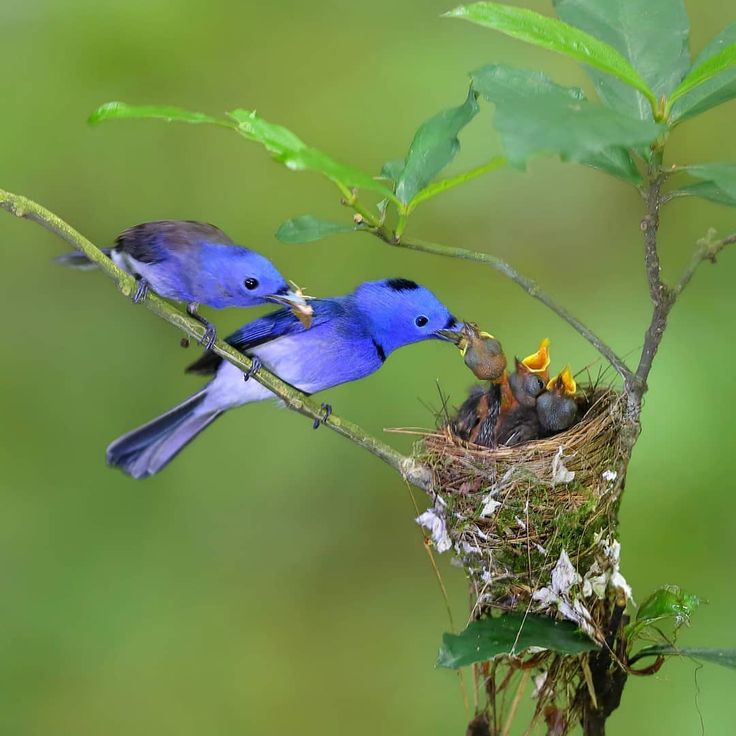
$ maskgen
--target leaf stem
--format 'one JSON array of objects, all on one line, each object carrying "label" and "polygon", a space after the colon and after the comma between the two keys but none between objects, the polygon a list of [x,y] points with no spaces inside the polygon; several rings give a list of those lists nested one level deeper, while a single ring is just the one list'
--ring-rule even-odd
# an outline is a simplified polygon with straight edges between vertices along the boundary
[{"label": "leaf stem", "polygon": [[[30,199],[0,189],[0,207],[13,215],[33,221],[61,238],[82,252],[116,283],[122,293],[129,296],[133,291],[136,279],[120,269],[95,245],[56,215]],[[381,459],[400,474],[408,482],[425,491],[431,490],[431,471],[410,457],[401,454],[388,445],[367,433],[357,425],[333,414],[323,423],[331,429]],[[284,401],[289,408],[313,419],[323,419],[324,411],[315,401],[262,368],[252,377]],[[192,338],[199,339],[203,336],[204,328],[201,324],[180,311],[156,294],[150,293],[143,303],[152,312],[179,329]],[[251,367],[251,359],[238,351],[225,342],[218,339],[211,350],[244,372]]]}]

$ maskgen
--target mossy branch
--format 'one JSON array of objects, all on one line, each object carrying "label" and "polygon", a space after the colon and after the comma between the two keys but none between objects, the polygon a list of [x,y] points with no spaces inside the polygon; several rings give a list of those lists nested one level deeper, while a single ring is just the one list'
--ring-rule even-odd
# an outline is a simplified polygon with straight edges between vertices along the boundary
[{"label": "mossy branch", "polygon": [[[380,458],[400,474],[403,479],[427,492],[431,487],[431,472],[424,466],[370,435],[357,425],[333,414],[325,420],[322,407],[309,397],[262,368],[252,377],[284,401],[287,407],[313,419],[322,421],[329,428]],[[114,281],[124,295],[129,296],[134,292],[136,283],[134,278],[116,266],[99,248],[56,215],[30,199],[0,189],[0,207],[13,215],[33,221],[57,235],[75,248],[81,251]],[[204,329],[202,325],[155,294],[150,293],[143,303],[148,309],[192,338],[199,340],[203,337]],[[251,359],[221,340],[217,340],[211,350],[243,372],[248,371],[252,364]]]}]

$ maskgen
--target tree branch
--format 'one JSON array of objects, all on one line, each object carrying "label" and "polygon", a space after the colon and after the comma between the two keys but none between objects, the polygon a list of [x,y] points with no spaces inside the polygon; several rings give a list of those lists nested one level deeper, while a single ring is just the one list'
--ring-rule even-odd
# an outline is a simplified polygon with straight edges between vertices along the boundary
[{"label": "tree branch", "polygon": [[715,264],[717,256],[723,248],[730,244],[736,243],[736,234],[732,234],[719,240],[713,240],[715,232],[712,228],[704,238],[700,239],[697,243],[697,248],[691,260],[674,289],[675,298],[679,297],[690,282],[696,271],[702,262],[707,260]]},{"label": "tree branch", "polygon": [[509,264],[493,255],[417,239],[408,240],[402,239],[398,240],[383,229],[370,229],[366,228],[364,232],[369,232],[390,245],[442,256],[479,262],[495,270],[510,279],[519,286],[528,294],[542,303],[566,322],[596,349],[614,368],[622,378],[627,386],[633,381],[634,375],[621,358],[599,337],[566,309],[555,302],[550,295],[540,289],[536,282],[518,272]]},{"label": "tree branch", "polygon": [[[113,280],[124,295],[131,296],[135,287],[135,279],[120,269],[92,243],[53,213],[29,199],[0,189],[0,207],[13,215],[33,221],[57,235],[82,252]],[[332,414],[324,423],[334,431],[380,458],[400,474],[405,480],[423,490],[431,490],[431,473],[429,469],[407,456],[402,455],[388,445],[368,434],[357,425]],[[319,405],[304,394],[262,368],[252,377],[283,400],[287,407],[316,420],[323,420],[324,413]],[[198,340],[203,336],[204,328],[201,324],[178,310],[156,294],[150,293],[143,303],[149,310],[193,338]],[[251,359],[218,339],[211,350],[244,372],[251,368]]]},{"label": "tree branch", "polygon": [[736,242],[736,233],[719,240],[713,240],[716,231],[710,230],[704,239],[700,240],[688,266],[675,286],[671,287],[662,279],[658,245],[659,211],[662,205],[667,201],[668,195],[662,193],[662,185],[667,174],[661,171],[662,153],[659,151],[654,154],[649,171],[648,186],[645,191],[646,213],[640,224],[644,238],[646,274],[653,308],[651,321],[645,335],[644,346],[636,372],[637,382],[634,388],[636,402],[640,404],[655,357],[661,343],[669,315],[675,303],[689,283],[702,262],[708,260],[714,263],[719,252],[728,245]]},{"label": "tree branch", "polygon": [[662,159],[662,150],[654,153],[649,170],[649,183],[645,192],[646,212],[641,222],[641,228],[644,238],[645,264],[650,297],[653,307],[652,318],[645,334],[644,346],[636,372],[637,384],[633,387],[635,398],[639,404],[645,391],[647,380],[666,327],[668,316],[676,298],[671,288],[662,280],[660,261],[657,242],[659,226],[659,212],[662,202],[662,185],[664,177],[660,170]]}]

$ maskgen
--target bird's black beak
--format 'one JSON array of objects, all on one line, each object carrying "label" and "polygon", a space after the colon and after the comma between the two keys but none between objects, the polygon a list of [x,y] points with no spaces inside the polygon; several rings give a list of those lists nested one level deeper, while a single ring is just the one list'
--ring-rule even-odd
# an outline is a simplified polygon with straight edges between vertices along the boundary
[{"label": "bird's black beak", "polygon": [[300,288],[293,284],[291,288],[285,286],[275,294],[267,295],[265,298],[270,301],[283,305],[289,308],[306,329],[310,328],[314,312],[313,308],[308,302],[309,297],[305,296]]},{"label": "bird's black beak", "polygon": [[264,298],[275,303],[290,307],[297,307],[304,308],[308,306],[306,297],[302,294],[300,290],[294,288],[290,288],[285,286],[276,293],[267,295]]},{"label": "bird's black beak", "polygon": [[445,326],[441,329],[435,331],[434,335],[439,339],[457,344],[461,338],[464,325],[464,323],[457,320],[454,316],[450,316]]}]

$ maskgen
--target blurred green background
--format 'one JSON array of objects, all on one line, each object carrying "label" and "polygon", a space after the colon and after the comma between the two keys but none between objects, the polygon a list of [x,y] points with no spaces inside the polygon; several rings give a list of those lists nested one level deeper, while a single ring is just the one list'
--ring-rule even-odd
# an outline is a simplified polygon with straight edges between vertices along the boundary
[{"label": "blurred green background", "polygon": [[[111,439],[166,409],[200,384],[181,370],[197,351],[181,351],[177,332],[119,295],[103,275],[65,271],[51,261],[66,246],[39,227],[2,215],[2,388],[0,392],[0,734],[77,734],[462,734],[466,720],[455,675],[432,666],[448,618],[422,545],[407,488],[379,461],[329,431],[313,432],[305,418],[264,404],[231,413],[200,437],[163,475],[138,483],[106,468],[103,449]],[[313,294],[341,294],[363,279],[401,274],[428,284],[461,316],[474,319],[498,335],[509,353],[529,353],[544,334],[552,338],[554,364],[581,367],[597,357],[575,333],[499,275],[470,264],[390,249],[364,236],[334,238],[309,246],[283,246],[272,235],[282,221],[299,213],[344,218],[332,187],[313,174],[292,174],[228,130],[127,121],[89,129],[85,116],[104,100],[174,104],[213,113],[243,105],[296,130],[305,140],[370,171],[404,154],[416,126],[428,116],[465,98],[467,71],[494,60],[547,69],[560,82],[589,84],[572,62],[466,24],[438,18],[452,4],[441,0],[247,3],[232,0],[6,1],[0,4],[0,186],[36,198],[102,246],[128,225],[158,218],[204,219],[262,251]],[[684,644],[734,646],[736,522],[733,463],[734,345],[736,254],[725,252],[716,269],[705,264],[675,312],[652,378],[622,513],[623,568],[640,599],[659,583],[677,583],[709,600],[681,640]],[[580,166],[540,160],[526,174],[498,171],[418,209],[408,233],[498,254],[532,276],[624,353],[638,349],[649,312],[639,232],[641,201],[630,188]],[[327,393],[336,411],[378,434],[384,427],[432,424],[425,402],[437,404],[436,382],[458,402],[470,381],[454,350],[435,342],[399,351],[377,376]],[[699,734],[699,707],[709,736],[735,732],[734,672],[673,660],[655,677],[632,680],[609,733]],[[695,201],[679,201],[666,209],[661,240],[666,274],[675,277],[708,227],[733,231],[734,211]],[[735,159],[733,103],[677,129],[669,149],[669,162]],[[690,0],[695,51],[735,16],[727,0]],[[468,130],[455,169],[476,164],[498,150],[487,107]],[[442,570],[461,623],[467,611],[463,575],[443,558]],[[222,329],[234,328],[255,313],[217,313]],[[390,435],[389,442],[408,450],[409,438]]]}]

